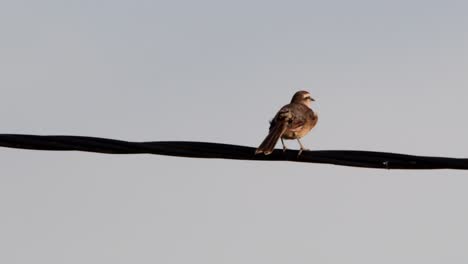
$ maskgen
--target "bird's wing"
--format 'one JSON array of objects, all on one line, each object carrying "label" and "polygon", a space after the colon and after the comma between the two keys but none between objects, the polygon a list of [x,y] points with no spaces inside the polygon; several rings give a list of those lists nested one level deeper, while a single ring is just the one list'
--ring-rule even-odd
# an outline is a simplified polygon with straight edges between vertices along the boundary
[{"label": "bird's wing", "polygon": [[270,130],[274,128],[277,124],[285,122],[288,122],[289,117],[291,116],[291,112],[289,106],[290,105],[286,105],[281,108],[270,122]]},{"label": "bird's wing", "polygon": [[301,109],[297,109],[298,107],[297,105],[289,104],[284,106],[283,106],[278,112],[270,123],[270,130],[274,127],[279,123],[283,123],[281,122],[287,123],[287,126],[288,130],[297,130],[301,129],[306,122],[306,116],[302,114],[301,113]]},{"label": "bird's wing", "polygon": [[302,128],[306,122],[306,120],[304,116],[302,116],[298,115],[300,116],[295,116],[290,122],[288,128],[293,131],[302,129]]},{"label": "bird's wing", "polygon": [[299,104],[290,104],[290,106],[292,117],[290,121],[289,120],[289,124],[288,128],[293,131],[302,129],[305,124],[306,124],[307,120],[307,116],[308,110],[306,106]]}]

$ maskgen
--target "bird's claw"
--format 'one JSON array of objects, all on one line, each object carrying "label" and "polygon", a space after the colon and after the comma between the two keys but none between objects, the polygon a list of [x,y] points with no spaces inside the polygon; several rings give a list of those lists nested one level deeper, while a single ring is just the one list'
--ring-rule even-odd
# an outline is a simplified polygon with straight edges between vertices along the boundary
[{"label": "bird's claw", "polygon": [[309,149],[304,148],[300,148],[300,149],[297,156],[298,157],[301,155],[303,151],[309,151]]}]

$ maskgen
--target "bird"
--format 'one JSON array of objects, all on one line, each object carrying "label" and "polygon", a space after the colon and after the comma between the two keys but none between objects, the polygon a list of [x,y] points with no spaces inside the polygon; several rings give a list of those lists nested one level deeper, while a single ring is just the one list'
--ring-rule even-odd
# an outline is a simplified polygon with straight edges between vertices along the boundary
[{"label": "bird", "polygon": [[278,140],[280,138],[283,146],[283,152],[287,149],[284,143],[284,139],[292,140],[296,139],[300,145],[300,149],[297,156],[301,155],[302,151],[307,150],[301,143],[300,138],[304,137],[313,128],[314,128],[318,121],[318,116],[311,108],[311,104],[314,100],[308,91],[301,90],[295,93],[292,98],[290,103],[281,108],[270,122],[269,132],[268,134],[256,150],[254,154],[261,154],[268,155],[272,153]]}]

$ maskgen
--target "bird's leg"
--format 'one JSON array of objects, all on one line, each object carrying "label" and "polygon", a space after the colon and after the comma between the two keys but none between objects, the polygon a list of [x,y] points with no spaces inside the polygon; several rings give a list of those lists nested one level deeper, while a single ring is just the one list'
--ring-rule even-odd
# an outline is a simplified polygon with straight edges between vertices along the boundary
[{"label": "bird's leg", "polygon": [[303,150],[309,150],[304,147],[298,137],[297,140],[300,146],[300,150],[299,151],[298,156],[301,154]]},{"label": "bird's leg", "polygon": [[284,153],[287,149],[285,144],[283,138],[281,138],[281,142],[283,147],[283,151]]}]

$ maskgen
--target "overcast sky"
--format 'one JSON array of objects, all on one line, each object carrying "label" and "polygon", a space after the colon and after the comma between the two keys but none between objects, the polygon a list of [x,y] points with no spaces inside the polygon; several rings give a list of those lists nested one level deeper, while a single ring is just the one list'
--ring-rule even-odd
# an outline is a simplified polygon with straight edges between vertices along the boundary
[{"label": "overcast sky", "polygon": [[[386,151],[422,155],[468,157],[468,121],[468,1],[382,1],[101,1],[2,0],[0,4],[0,133],[52,134],[93,136],[135,141],[189,140],[257,146],[267,133],[268,122],[279,108],[288,102],[295,91],[307,89],[317,101],[313,106],[320,116],[318,126],[301,142],[310,149],[348,149]],[[74,152],[49,152],[0,148],[0,263],[19,263],[346,263],[364,264],[425,263],[468,263],[468,173],[461,171],[392,171],[282,162],[260,162],[192,159],[149,155],[110,155]],[[298,148],[297,143],[289,141],[289,148]]]}]

